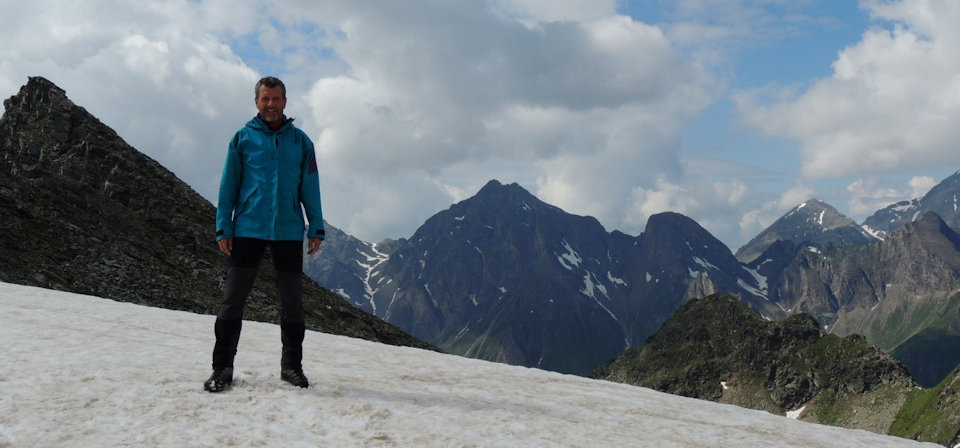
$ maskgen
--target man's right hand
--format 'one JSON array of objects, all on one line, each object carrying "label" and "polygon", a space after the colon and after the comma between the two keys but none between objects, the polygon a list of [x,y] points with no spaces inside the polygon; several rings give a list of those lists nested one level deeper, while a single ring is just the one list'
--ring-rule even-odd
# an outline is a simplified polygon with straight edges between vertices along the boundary
[{"label": "man's right hand", "polygon": [[226,238],[218,241],[219,249],[221,252],[229,256],[232,254],[233,240],[230,238]]}]

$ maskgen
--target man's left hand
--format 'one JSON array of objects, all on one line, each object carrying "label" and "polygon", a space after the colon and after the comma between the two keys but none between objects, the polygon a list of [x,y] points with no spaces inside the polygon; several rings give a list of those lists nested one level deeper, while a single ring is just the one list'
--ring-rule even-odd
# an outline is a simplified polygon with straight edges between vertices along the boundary
[{"label": "man's left hand", "polygon": [[308,238],[308,249],[307,254],[312,255],[316,253],[319,249],[323,240],[318,238]]}]

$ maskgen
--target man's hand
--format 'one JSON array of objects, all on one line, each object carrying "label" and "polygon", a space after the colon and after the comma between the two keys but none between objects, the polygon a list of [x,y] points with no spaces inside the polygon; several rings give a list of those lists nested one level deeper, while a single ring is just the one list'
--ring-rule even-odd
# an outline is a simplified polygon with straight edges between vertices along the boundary
[{"label": "man's hand", "polygon": [[232,255],[233,240],[229,238],[226,238],[218,241],[219,249],[220,251],[228,256]]},{"label": "man's hand", "polygon": [[308,249],[307,254],[312,255],[316,253],[319,249],[323,240],[318,238],[308,238]]}]

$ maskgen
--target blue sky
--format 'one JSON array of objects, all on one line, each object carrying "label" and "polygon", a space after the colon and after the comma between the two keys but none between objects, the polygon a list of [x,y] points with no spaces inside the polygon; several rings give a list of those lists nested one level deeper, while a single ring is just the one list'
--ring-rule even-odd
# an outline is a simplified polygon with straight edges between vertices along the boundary
[{"label": "blue sky", "polygon": [[[822,2],[759,2],[757,7],[771,16],[764,21],[770,29],[761,34],[745,37],[726,54],[717,74],[727,85],[728,92],[771,85],[792,86],[802,89],[818,79],[829,77],[832,73],[831,64],[843,48],[856,44],[867,27],[885,25],[870,21],[869,14],[854,1],[826,1]],[[798,177],[799,159],[795,152],[798,142],[761,134],[738,123],[740,113],[730,97],[720,95],[683,134],[683,150],[685,154],[760,167],[753,176],[756,188],[769,195],[778,195],[790,187],[786,182]],[[678,3],[665,1],[630,1],[621,4],[621,11],[635,19],[669,27],[676,21],[690,19],[670,8]],[[795,151],[774,151],[773,148],[791,148]],[[818,194],[829,194],[829,190]]]},{"label": "blue sky", "polygon": [[32,75],[46,76],[136,147],[157,160],[214,202],[227,140],[255,112],[251,86],[263,74],[279,75],[290,91],[287,112],[316,142],[327,221],[366,241],[409,237],[428,217],[473,194],[490,179],[518,183],[545,201],[575,214],[595,216],[608,229],[639,235],[650,215],[669,210],[690,216],[734,250],[799,202],[816,197],[859,221],[889,203],[920,196],[960,167],[960,131],[954,130],[960,111],[960,32],[952,31],[960,17],[959,2],[944,0],[785,1],[707,0],[643,1],[592,0],[346,1],[161,0],[136,2],[99,0],[78,4],[41,0],[25,4],[0,0],[7,13],[0,20],[0,96],[9,97]]}]

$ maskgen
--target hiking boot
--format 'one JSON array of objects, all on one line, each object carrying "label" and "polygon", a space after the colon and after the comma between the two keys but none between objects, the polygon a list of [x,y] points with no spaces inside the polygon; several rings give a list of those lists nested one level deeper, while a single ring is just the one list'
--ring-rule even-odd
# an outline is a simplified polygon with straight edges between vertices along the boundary
[{"label": "hiking boot", "polygon": [[302,388],[306,388],[310,385],[307,378],[303,373],[302,369],[281,369],[281,379],[286,382],[292,385],[297,386]]},{"label": "hiking boot", "polygon": [[223,368],[215,368],[209,378],[204,383],[204,389],[209,392],[221,392],[228,388],[232,385],[233,375],[233,367],[225,367]]}]

